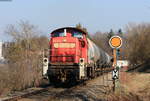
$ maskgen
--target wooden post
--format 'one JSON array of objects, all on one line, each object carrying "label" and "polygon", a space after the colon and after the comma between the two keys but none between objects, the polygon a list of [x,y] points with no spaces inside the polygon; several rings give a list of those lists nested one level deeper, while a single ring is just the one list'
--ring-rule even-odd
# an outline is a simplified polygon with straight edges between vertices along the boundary
[{"label": "wooden post", "polygon": [[113,54],[114,60],[113,62],[114,70],[117,64],[117,54],[116,53],[117,51],[115,47],[113,50]]}]

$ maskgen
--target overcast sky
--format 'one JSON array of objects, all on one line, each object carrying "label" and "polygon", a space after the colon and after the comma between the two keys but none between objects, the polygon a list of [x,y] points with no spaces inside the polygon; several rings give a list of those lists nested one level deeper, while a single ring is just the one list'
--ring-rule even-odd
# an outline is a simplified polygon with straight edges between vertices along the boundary
[{"label": "overcast sky", "polygon": [[47,35],[53,30],[56,28],[67,26],[74,26],[78,23],[80,22],[82,24],[87,28],[90,33],[94,33],[97,31],[109,31],[112,27],[112,29],[117,30],[120,28],[124,29],[126,25],[130,22],[139,23],[146,22],[150,22],[150,0],[13,0],[9,2],[5,2],[0,0],[0,40],[4,41],[9,40],[8,36],[4,35],[3,31],[4,32],[6,25],[11,24],[15,24],[21,20],[25,20],[31,21],[29,22],[36,25],[40,28],[39,29],[43,31],[45,35]]}]

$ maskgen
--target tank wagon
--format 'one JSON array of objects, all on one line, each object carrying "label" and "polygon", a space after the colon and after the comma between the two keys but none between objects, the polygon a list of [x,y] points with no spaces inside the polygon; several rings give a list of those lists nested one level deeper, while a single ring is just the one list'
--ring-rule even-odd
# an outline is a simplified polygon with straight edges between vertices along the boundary
[{"label": "tank wagon", "polygon": [[49,63],[46,74],[51,82],[70,82],[73,80],[78,81],[90,78],[95,77],[96,71],[104,67],[110,67],[112,62],[111,61],[111,57],[88,38],[87,37],[87,33],[79,29],[71,27],[64,27],[66,28],[62,28],[54,30],[51,34],[49,45],[50,46],[49,55]]}]

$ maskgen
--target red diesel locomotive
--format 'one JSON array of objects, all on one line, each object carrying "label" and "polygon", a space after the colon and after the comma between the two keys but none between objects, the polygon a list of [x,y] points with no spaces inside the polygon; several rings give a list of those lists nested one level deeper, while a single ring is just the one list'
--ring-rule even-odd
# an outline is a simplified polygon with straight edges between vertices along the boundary
[{"label": "red diesel locomotive", "polygon": [[111,57],[105,52],[101,49],[96,46],[91,40],[87,38],[87,33],[79,29],[71,27],[64,27],[66,28],[62,28],[54,30],[51,34],[50,42],[49,43],[50,47],[49,56],[49,63],[47,71],[47,75],[51,83],[52,82],[71,82],[71,80],[81,81],[79,80],[81,80],[90,78],[95,76],[97,71],[101,68],[104,67],[110,67],[111,63]]}]

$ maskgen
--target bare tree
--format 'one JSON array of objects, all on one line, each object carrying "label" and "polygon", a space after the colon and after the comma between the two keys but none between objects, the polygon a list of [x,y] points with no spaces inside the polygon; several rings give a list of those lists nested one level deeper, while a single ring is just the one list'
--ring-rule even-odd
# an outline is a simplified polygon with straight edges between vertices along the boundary
[{"label": "bare tree", "polygon": [[37,27],[31,24],[27,21],[20,21],[17,26],[13,25],[9,25],[6,30],[5,32],[12,37],[13,41],[14,44],[10,46],[9,50],[8,48],[7,58],[9,61],[9,66],[11,74],[9,75],[13,75],[11,77],[12,82],[10,83],[14,86],[11,88],[15,90],[18,89],[23,89],[32,86],[37,86],[40,84],[41,76],[41,66],[42,61],[41,60],[42,56],[41,52],[44,48],[48,48],[48,38],[43,36],[40,36],[40,32],[37,28]]},{"label": "bare tree", "polygon": [[37,26],[30,24],[29,21],[22,21],[22,20],[17,24],[19,25],[15,25],[17,26],[11,24],[7,26],[7,28],[5,32],[6,33],[12,37],[15,41],[19,41],[25,39],[30,39],[36,36],[40,35],[40,31],[38,30]]},{"label": "bare tree", "polygon": [[133,24],[129,24],[127,27],[127,46],[126,53],[128,57],[128,58],[131,62],[131,63],[135,64],[139,64],[147,62],[150,62],[150,24],[142,23],[144,24],[137,24],[139,25]]}]

